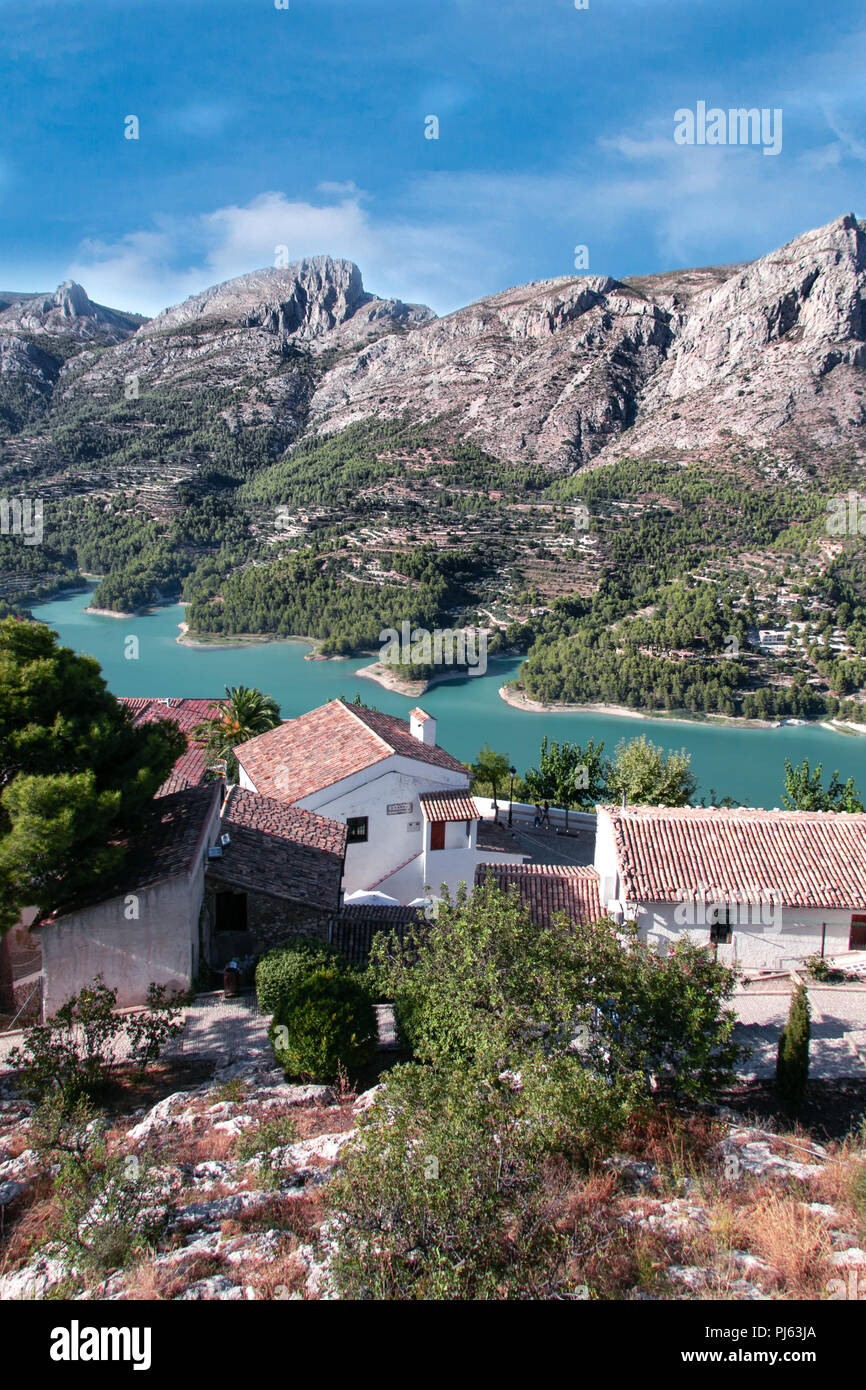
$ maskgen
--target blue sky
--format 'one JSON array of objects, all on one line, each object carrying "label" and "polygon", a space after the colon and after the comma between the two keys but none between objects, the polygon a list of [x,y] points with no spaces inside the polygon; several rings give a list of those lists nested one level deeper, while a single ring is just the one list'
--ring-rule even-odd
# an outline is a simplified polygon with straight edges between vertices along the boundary
[{"label": "blue sky", "polygon": [[[866,157],[866,8],[855,0],[591,0],[583,11],[570,0],[291,0],[287,11],[267,0],[0,0],[0,288],[45,289],[75,277],[97,301],[150,314],[220,280],[274,262],[275,247],[286,245],[292,259],[325,251],[358,261],[368,290],[428,304],[441,313],[510,285],[573,272],[574,246],[588,246],[590,273],[622,275],[751,259],[849,210],[866,217],[861,194]],[[703,100],[710,106],[783,109],[784,147],[775,159],[752,147],[683,147],[673,141],[674,112]],[[139,117],[140,139],[123,139],[126,116]],[[424,139],[425,116],[439,117],[439,140]]]}]

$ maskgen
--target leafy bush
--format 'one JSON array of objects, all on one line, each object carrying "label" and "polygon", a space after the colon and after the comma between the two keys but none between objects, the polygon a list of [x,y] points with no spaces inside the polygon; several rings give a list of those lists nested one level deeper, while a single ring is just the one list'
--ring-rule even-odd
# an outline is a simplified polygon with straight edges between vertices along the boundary
[{"label": "leafy bush", "polygon": [[81,1097],[96,1097],[108,1084],[111,1067],[123,1049],[143,1070],[158,1059],[167,1040],[179,1034],[185,1026],[175,996],[169,996],[165,986],[149,986],[145,1012],[122,1015],[116,1013],[117,989],[106,986],[101,975],[71,998],[50,1019],[26,1029],[23,1048],[15,1048],[8,1057],[11,1065],[20,1069],[20,1083],[25,1093],[39,1099],[58,1092],[65,1108],[72,1108]]},{"label": "leafy bush", "polygon": [[609,919],[593,924],[570,923],[563,914],[539,930],[514,890],[504,895],[490,880],[468,896],[441,902],[436,921],[407,934],[402,944],[383,934],[373,939],[370,972],[383,996],[394,1000],[398,1026],[419,1060],[438,1066],[471,1066],[494,1078],[505,1067],[518,1068],[540,1043],[548,1057],[564,1055],[579,1046],[586,1065],[611,1078],[636,1076],[650,1092],[653,1077],[667,1077],[683,1096],[710,1096],[729,1076],[742,1051],[731,1039],[736,1017],[725,1005],[734,988],[734,973],[687,940],[664,957],[640,941],[635,930],[616,927]]},{"label": "leafy bush", "polygon": [[838,972],[834,971],[826,959],[817,952],[807,958],[805,962],[805,968],[811,979],[820,982],[828,982],[838,977]]},{"label": "leafy bush", "polygon": [[258,961],[255,978],[258,1006],[261,1012],[276,1015],[285,1010],[298,987],[304,983],[311,974],[323,968],[331,971],[348,970],[348,964],[336,949],[326,942],[312,937],[300,936],[270,951]]},{"label": "leafy bush", "polygon": [[305,1081],[330,1082],[335,1080],[341,1067],[348,1071],[356,1070],[368,1061],[375,1047],[377,1038],[377,1019],[371,996],[357,979],[341,970],[330,967],[313,972],[289,994],[288,999],[275,1014],[270,1033],[276,1057],[288,1077]]}]

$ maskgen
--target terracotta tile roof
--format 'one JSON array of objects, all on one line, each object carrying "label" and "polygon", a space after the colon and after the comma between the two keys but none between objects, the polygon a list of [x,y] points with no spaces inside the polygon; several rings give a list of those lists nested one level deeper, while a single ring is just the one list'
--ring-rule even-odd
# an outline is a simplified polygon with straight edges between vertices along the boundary
[{"label": "terracotta tile roof", "polygon": [[234,750],[242,767],[260,792],[290,804],[396,754],[438,767],[468,775],[466,767],[438,746],[426,746],[411,735],[407,721],[335,700],[240,745]]},{"label": "terracotta tile roof", "polygon": [[711,808],[608,807],[626,900],[652,903],[695,897],[707,901],[777,902],[786,906],[866,909],[866,814]]},{"label": "terracotta tile roof", "polygon": [[175,697],[168,698],[148,697],[139,698],[119,697],[119,702],[129,709],[133,717],[133,722],[136,726],[156,720],[165,719],[174,720],[183,731],[189,733],[199,724],[216,712],[218,701],[214,699]]},{"label": "terracotta tile roof", "polygon": [[229,792],[223,811],[220,832],[230,834],[230,843],[223,848],[222,858],[208,860],[207,874],[211,879],[251,891],[256,891],[328,910],[338,908],[347,830],[342,823],[240,788],[236,787]]},{"label": "terracotta tile roof", "polygon": [[599,874],[591,867],[552,865],[514,865],[483,863],[476,867],[475,882],[479,886],[490,876],[503,892],[514,887],[528,907],[533,922],[541,926],[547,925],[557,913],[564,912],[569,919],[576,922],[597,922],[604,916],[599,895]]},{"label": "terracotta tile roof", "polygon": [[420,793],[419,799],[424,819],[433,822],[453,822],[479,819],[481,814],[473,798],[467,793],[449,791]]},{"label": "terracotta tile roof", "polygon": [[[217,701],[212,699],[137,697],[119,697],[119,701],[131,712],[135,727],[159,720],[172,719],[187,736],[202,722],[217,711]],[[169,794],[189,786],[201,785],[204,781],[209,759],[203,748],[192,739],[188,739],[188,748],[175,763],[171,772],[157,792],[158,797]]]},{"label": "terracotta tile roof", "polygon": [[348,924],[361,923],[379,923],[384,926],[401,924],[407,925],[423,919],[423,914],[418,908],[406,905],[372,904],[355,904],[349,903],[344,905],[337,919]]},{"label": "terracotta tile roof", "polygon": [[[192,787],[154,799],[143,815],[137,832],[128,840],[125,861],[118,875],[101,887],[81,894],[52,915],[58,917],[144,889],[156,883],[187,873],[192,867],[203,847],[205,834],[219,802],[220,789],[217,783],[205,786]],[[40,926],[51,921],[50,917],[40,919]]]}]

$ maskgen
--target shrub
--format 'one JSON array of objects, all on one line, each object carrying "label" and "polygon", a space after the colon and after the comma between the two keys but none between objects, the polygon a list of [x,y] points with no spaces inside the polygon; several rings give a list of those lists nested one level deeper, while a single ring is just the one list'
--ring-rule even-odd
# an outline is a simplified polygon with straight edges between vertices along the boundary
[{"label": "shrub", "polygon": [[55,1169],[53,1194],[58,1209],[50,1231],[51,1242],[61,1246],[69,1262],[103,1274],[145,1254],[166,1223],[167,1212],[159,1194],[159,1183],[151,1179],[149,1159],[109,1152],[103,1125],[87,1101],[80,1098],[69,1110],[59,1092],[42,1100],[31,1125],[30,1142],[45,1169]]},{"label": "shrub", "polygon": [[569,922],[562,913],[540,930],[514,891],[503,893],[488,880],[471,894],[441,901],[436,920],[406,934],[402,944],[383,932],[372,940],[370,973],[383,997],[394,999],[398,1027],[417,1059],[441,1067],[470,1065],[495,1076],[505,1067],[520,1067],[524,1055],[542,1039],[548,1056],[567,1054],[582,1034],[584,1061],[610,1077],[641,1076],[648,1091],[654,1077],[665,1077],[681,1094],[698,1098],[711,1095],[728,1080],[742,1050],[731,1039],[737,1017],[725,1006],[735,985],[734,973],[687,939],[664,958],[638,938],[636,929],[618,927],[608,919],[593,924]]},{"label": "shrub", "polygon": [[165,986],[149,986],[146,1011],[123,1015],[116,1013],[117,989],[106,986],[101,974],[91,983],[69,999],[51,1018],[26,1030],[23,1048],[16,1048],[8,1055],[10,1064],[20,1069],[20,1082],[24,1093],[39,1099],[57,1092],[68,1109],[81,1097],[97,1097],[108,1083],[111,1065],[125,1047],[142,1070],[159,1058],[164,1043],[182,1031],[184,1023],[177,1005],[177,996],[168,996]]},{"label": "shrub", "polygon": [[569,1297],[583,1282],[581,1266],[585,1235],[579,1218],[560,1230],[556,1218],[550,1164],[563,1164],[562,1154],[587,1162],[599,1141],[610,1143],[629,1108],[626,1094],[587,1074],[574,1059],[559,1059],[553,1066],[538,1058],[524,1070],[521,1085],[489,1080],[467,1069],[440,1071],[410,1063],[391,1070],[383,1094],[359,1121],[358,1139],[344,1151],[344,1163],[328,1186],[329,1228],[335,1247],[332,1269],[341,1296],[356,1299],[449,1299]]},{"label": "shrub", "polygon": [[377,1042],[377,1018],[371,997],[357,979],[341,970],[329,967],[312,972],[289,993],[288,999],[275,1014],[270,1033],[276,1057],[289,1078],[318,1082],[330,1082],[336,1079],[341,1066],[349,1071],[356,1070],[369,1060]]},{"label": "shrub", "polygon": [[787,1024],[780,1036],[777,1056],[776,1083],[781,1102],[789,1113],[795,1113],[801,1106],[805,1093],[809,1070],[810,1010],[806,987],[800,983],[795,989],[791,999]]},{"label": "shrub", "polygon": [[261,1012],[276,1015],[284,1010],[295,990],[314,972],[324,968],[334,971],[348,970],[348,964],[336,949],[326,942],[310,937],[300,936],[270,951],[259,960],[255,978],[258,1006]]},{"label": "shrub", "polygon": [[838,976],[826,959],[816,952],[805,960],[805,968],[810,978],[819,982],[826,982],[831,981]]},{"label": "shrub", "polygon": [[297,1138],[297,1123],[291,1115],[281,1115],[264,1121],[260,1124],[244,1131],[239,1137],[235,1153],[238,1160],[243,1163],[257,1158],[256,1177],[260,1187],[278,1187],[286,1169],[286,1163],[282,1150],[294,1143]]}]

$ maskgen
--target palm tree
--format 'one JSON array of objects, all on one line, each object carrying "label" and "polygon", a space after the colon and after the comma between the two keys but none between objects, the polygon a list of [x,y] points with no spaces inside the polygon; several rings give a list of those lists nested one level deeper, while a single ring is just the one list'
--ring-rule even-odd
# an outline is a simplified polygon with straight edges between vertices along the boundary
[{"label": "palm tree", "polygon": [[226,779],[233,782],[238,779],[238,767],[233,748],[277,726],[281,721],[279,706],[273,698],[254,688],[239,686],[226,688],[226,699],[218,701],[216,713],[197,727],[194,734],[216,761],[224,761],[226,765]]}]

